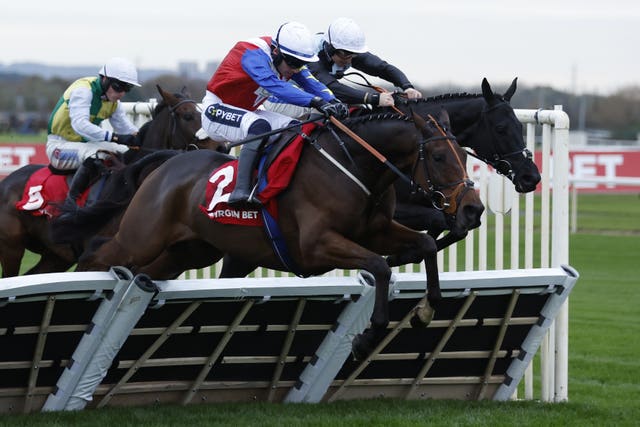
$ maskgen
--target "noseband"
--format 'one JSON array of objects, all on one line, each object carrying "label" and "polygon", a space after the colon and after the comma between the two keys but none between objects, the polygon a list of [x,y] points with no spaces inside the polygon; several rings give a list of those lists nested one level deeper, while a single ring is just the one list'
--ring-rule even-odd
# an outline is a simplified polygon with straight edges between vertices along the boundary
[{"label": "noseband", "polygon": [[524,149],[501,155],[497,153],[494,156],[493,161],[485,160],[489,164],[495,169],[497,173],[502,175],[513,181],[518,171],[514,168],[508,158],[520,155],[524,157],[529,160],[532,160],[533,158],[531,151],[526,148]]},{"label": "noseband", "polygon": [[[459,204],[467,191],[474,188],[474,183],[468,176],[465,168],[453,145],[455,137],[451,135],[447,135],[445,131],[431,115],[428,115],[428,119],[438,130],[439,134],[423,140],[419,142],[419,160],[421,160],[424,166],[424,171],[428,189],[424,190],[425,196],[429,197],[434,208],[441,211],[454,218]],[[457,163],[463,173],[463,178],[457,181],[445,184],[434,184],[429,173],[429,168],[425,158],[425,147],[428,143],[437,140],[446,140],[448,145],[455,155]],[[448,195],[445,194],[447,189],[451,189]]]}]

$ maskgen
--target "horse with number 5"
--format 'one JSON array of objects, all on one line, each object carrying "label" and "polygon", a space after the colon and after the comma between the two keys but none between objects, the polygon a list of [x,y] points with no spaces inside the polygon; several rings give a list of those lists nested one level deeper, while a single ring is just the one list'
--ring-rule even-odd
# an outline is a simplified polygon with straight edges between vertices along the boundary
[{"label": "horse with number 5", "polygon": [[[46,201],[33,211],[16,209],[16,205],[25,195],[25,187],[34,173],[48,167],[44,165],[27,165],[13,172],[0,183],[0,263],[2,267],[2,277],[18,276],[25,250],[29,250],[41,256],[36,264],[25,273],[32,274],[67,271],[77,261],[79,241],[74,245],[57,243],[50,234],[50,218],[58,212],[56,204],[61,204],[63,199]],[[228,147],[209,138],[201,138],[198,131],[201,127],[198,103],[192,100],[184,92],[172,94],[157,86],[162,99],[152,112],[152,119],[141,127],[138,140],[141,146],[128,151],[124,156],[124,163],[128,164],[148,154],[152,154],[145,165],[137,164],[135,168],[129,170],[116,160],[114,168],[103,170],[103,176],[115,180],[126,175],[130,181],[132,176],[131,172],[135,171],[135,179],[140,181],[147,173],[176,152],[155,153],[159,150],[173,149],[182,150],[197,148],[228,152]],[[98,199],[108,196],[104,190],[95,192]],[[93,186],[95,189],[102,188],[103,180],[99,179]]]},{"label": "horse with number 5", "polygon": [[[285,244],[274,251],[275,244],[262,227],[241,226],[212,220],[213,205],[224,202],[226,188],[234,179],[234,168],[226,166],[233,157],[209,151],[190,152],[170,159],[145,180],[134,196],[125,212],[116,235],[93,252],[85,254],[79,263],[79,270],[106,270],[115,265],[122,265],[156,279],[169,279],[189,268],[199,268],[213,264],[228,253],[235,261],[223,269],[221,277],[243,277],[259,266],[295,273],[300,276],[318,275],[336,269],[361,269],[377,289],[370,328],[354,340],[354,354],[363,358],[383,338],[388,322],[388,290],[391,271],[382,255],[408,250],[418,254],[425,263],[428,286],[425,300],[433,306],[441,300],[434,238],[410,229],[392,220],[395,194],[391,184],[399,177],[414,176],[427,192],[435,186],[447,188],[445,198],[455,193],[461,227],[474,227],[484,208],[465,173],[466,154],[454,141],[454,137],[431,116],[427,122],[416,115],[412,118],[395,114],[376,114],[344,120],[344,126],[332,117],[328,124],[306,132],[307,143],[301,144],[299,160],[288,184],[274,199],[277,203],[277,232]],[[430,307],[425,303],[416,314],[422,319],[428,319]],[[426,164],[421,173],[415,173],[419,154]],[[205,198],[209,182],[215,186],[212,199]],[[264,200],[263,214],[269,201]]]}]

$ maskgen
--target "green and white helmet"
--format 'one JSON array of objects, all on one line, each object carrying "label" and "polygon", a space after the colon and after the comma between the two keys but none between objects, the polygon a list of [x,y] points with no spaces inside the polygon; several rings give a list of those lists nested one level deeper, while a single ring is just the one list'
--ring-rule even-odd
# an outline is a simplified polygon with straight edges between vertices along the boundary
[{"label": "green and white helmet", "polygon": [[341,17],[333,21],[329,26],[327,30],[324,34],[324,40],[328,42],[332,47],[338,50],[342,50],[354,53],[364,53],[368,51],[364,33],[354,20],[349,18]]},{"label": "green and white helmet", "polygon": [[126,59],[117,57],[113,57],[104,65],[103,65],[99,72],[100,75],[139,87],[141,86],[138,80],[138,74],[136,68],[133,63]]}]

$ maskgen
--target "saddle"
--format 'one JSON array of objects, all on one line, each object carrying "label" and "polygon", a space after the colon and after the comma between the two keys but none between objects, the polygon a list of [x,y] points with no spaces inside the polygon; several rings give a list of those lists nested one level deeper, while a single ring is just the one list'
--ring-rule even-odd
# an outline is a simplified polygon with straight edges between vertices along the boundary
[{"label": "saddle", "polygon": [[[63,204],[69,191],[70,185],[76,170],[61,170],[49,165],[36,171],[30,176],[25,185],[22,198],[15,205],[18,210],[29,212],[34,216],[56,217],[60,213],[58,207]],[[98,199],[104,185],[96,185],[96,183],[104,184],[109,174],[109,170],[115,165],[109,161],[104,161],[99,172],[88,187],[77,200],[77,206],[82,207]]]}]

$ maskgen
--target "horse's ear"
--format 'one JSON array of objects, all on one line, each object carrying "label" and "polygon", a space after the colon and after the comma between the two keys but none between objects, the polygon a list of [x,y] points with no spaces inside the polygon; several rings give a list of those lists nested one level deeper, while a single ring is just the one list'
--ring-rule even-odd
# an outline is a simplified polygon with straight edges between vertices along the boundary
[{"label": "horse's ear", "polygon": [[165,102],[170,105],[174,105],[178,103],[179,101],[174,95],[168,92],[167,92],[163,89],[157,84],[156,86],[160,95]]},{"label": "horse's ear", "polygon": [[487,102],[488,102],[494,98],[493,92],[487,79],[483,78],[481,86],[483,96]]},{"label": "horse's ear", "polygon": [[418,129],[422,131],[426,129],[426,120],[416,113],[412,111],[412,116],[415,124]]},{"label": "horse's ear", "polygon": [[507,90],[503,96],[504,99],[508,102],[509,102],[514,93],[515,93],[517,85],[517,76],[512,82],[510,86]]},{"label": "horse's ear", "polygon": [[483,78],[482,85],[482,93],[485,100],[489,106],[491,106],[495,105],[498,100],[495,97],[490,85],[486,78]]}]

